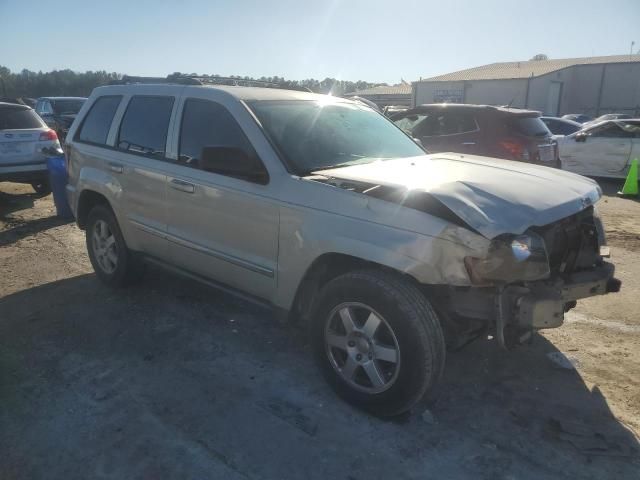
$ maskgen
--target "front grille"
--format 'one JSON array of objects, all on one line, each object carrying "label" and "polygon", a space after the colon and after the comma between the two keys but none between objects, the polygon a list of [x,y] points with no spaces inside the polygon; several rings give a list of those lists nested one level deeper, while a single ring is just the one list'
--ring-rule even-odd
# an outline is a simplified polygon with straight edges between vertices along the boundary
[{"label": "front grille", "polygon": [[550,263],[551,272],[556,274],[571,273],[592,268],[600,261],[598,234],[596,223],[593,216],[593,207],[590,207],[575,215],[546,226],[533,229],[544,238]]}]

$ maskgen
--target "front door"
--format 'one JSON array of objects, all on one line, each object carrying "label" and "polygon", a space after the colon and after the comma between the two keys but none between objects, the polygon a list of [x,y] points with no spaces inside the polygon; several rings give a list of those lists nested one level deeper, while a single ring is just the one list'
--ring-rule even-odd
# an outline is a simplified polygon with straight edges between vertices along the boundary
[{"label": "front door", "polygon": [[608,122],[604,124],[595,126],[585,131],[586,136],[579,142],[580,136],[573,135],[565,139],[561,146],[561,157],[563,168],[586,175],[597,176],[623,176],[628,163],[631,151],[633,134],[625,131],[615,122]]},{"label": "front door", "polygon": [[269,186],[201,170],[199,162],[203,148],[209,146],[236,147],[254,153],[250,143],[233,117],[225,107],[218,103],[203,99],[187,98],[184,102],[181,124],[179,128],[178,161],[172,165],[167,179],[168,233],[170,257],[172,263],[187,270],[242,290],[264,299],[270,299],[275,291],[278,248],[279,205],[268,197]]}]

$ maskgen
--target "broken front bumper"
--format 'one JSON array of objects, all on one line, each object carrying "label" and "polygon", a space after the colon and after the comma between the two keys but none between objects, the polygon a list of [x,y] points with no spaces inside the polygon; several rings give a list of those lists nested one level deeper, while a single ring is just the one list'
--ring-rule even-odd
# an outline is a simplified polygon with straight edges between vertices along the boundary
[{"label": "broken front bumper", "polygon": [[576,300],[593,296],[620,291],[621,282],[614,277],[615,268],[613,264],[603,263],[592,269],[565,275],[549,281],[533,282],[524,286],[516,286],[512,285],[501,288],[495,297],[496,307],[496,336],[500,344],[507,347],[511,344],[521,342],[532,330],[559,327],[563,323],[564,313],[574,306]]}]

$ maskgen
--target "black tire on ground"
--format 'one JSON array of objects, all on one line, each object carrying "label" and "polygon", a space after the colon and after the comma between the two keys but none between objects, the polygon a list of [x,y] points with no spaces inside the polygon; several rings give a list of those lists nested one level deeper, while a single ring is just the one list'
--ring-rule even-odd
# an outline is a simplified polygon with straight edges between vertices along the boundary
[{"label": "black tire on ground", "polygon": [[36,182],[32,182],[31,185],[35,192],[39,195],[47,195],[51,193],[51,188],[48,181],[44,180]]},{"label": "black tire on ground", "polygon": [[[87,221],[86,234],[86,245],[90,260],[96,274],[101,281],[109,286],[116,287],[121,287],[129,285],[140,280],[144,272],[144,264],[132,251],[128,249],[115,216],[109,206],[103,205],[97,205],[89,212]],[[108,227],[115,240],[115,258],[117,258],[113,271],[106,271],[100,263],[93,238],[96,226],[100,222],[104,222]]]},{"label": "black tire on ground", "polygon": [[[321,291],[312,311],[310,330],[311,341],[318,364],[329,383],[342,398],[358,407],[376,415],[386,417],[402,414],[409,410],[434,389],[441,377],[445,360],[445,342],[439,319],[427,299],[411,281],[398,274],[372,270],[364,270],[344,274],[327,283]],[[365,392],[353,387],[339,374],[330,357],[329,351],[334,352],[326,343],[327,325],[337,325],[334,312],[337,307],[346,304],[364,305],[383,317],[396,339],[399,352],[399,360],[394,380],[389,380],[390,386],[378,393]]]}]

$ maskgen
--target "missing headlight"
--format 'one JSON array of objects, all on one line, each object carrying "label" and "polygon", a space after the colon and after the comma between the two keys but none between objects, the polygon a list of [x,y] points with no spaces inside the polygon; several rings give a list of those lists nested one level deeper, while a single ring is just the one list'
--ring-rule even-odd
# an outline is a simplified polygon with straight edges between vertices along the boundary
[{"label": "missing headlight", "polygon": [[503,235],[492,240],[489,250],[486,258],[465,257],[465,266],[469,274],[472,283],[480,285],[507,283],[518,281],[532,281],[547,278],[550,273],[549,261],[544,241],[538,234],[531,232],[521,235]]}]

